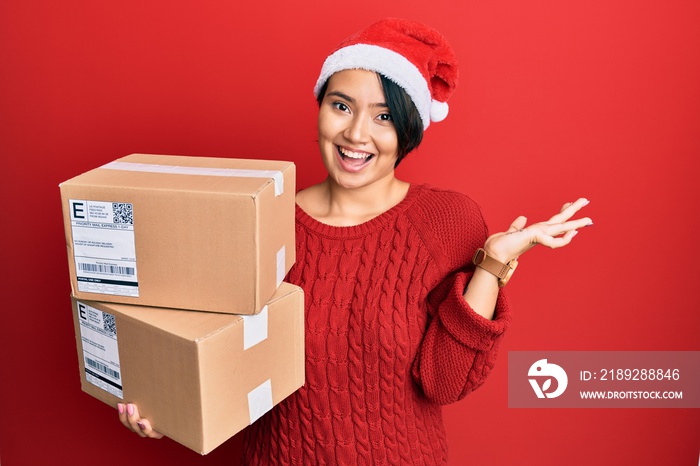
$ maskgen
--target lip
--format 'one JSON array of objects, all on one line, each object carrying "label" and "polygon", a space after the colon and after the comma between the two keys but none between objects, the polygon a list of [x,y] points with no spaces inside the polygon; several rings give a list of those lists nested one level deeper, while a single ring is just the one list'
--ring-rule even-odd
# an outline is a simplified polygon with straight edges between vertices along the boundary
[{"label": "lip", "polygon": [[[337,159],[342,169],[348,172],[355,173],[359,172],[369,165],[374,158],[374,155],[370,152],[354,149],[344,146],[334,145],[335,153]],[[358,153],[370,154],[370,158],[360,165],[351,164],[346,161],[343,157],[340,152],[341,147],[346,150]]]}]

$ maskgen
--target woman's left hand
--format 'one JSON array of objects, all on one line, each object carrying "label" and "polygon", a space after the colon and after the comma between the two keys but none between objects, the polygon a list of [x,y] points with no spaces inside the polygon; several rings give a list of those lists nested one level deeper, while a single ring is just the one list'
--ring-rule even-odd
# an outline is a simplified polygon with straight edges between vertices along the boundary
[{"label": "woman's left hand", "polygon": [[590,202],[584,198],[580,198],[574,202],[564,204],[559,213],[553,216],[547,221],[532,224],[526,227],[527,218],[523,216],[518,217],[511,225],[507,231],[491,235],[486,241],[484,248],[489,255],[504,263],[517,258],[535,245],[540,244],[552,248],[558,248],[567,245],[582,227],[593,225],[589,217],[573,220],[569,219]]}]

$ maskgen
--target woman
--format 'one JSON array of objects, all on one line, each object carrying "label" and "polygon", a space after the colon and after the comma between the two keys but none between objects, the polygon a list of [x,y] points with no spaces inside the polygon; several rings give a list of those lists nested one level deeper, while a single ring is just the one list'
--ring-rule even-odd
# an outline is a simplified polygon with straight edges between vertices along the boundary
[{"label": "woman", "polygon": [[[495,361],[497,348],[511,317],[501,290],[512,274],[518,257],[538,243],[554,248],[566,245],[590,219],[569,220],[587,201],[568,203],[548,221],[526,226],[526,218],[518,217],[506,232],[488,236],[479,206],[465,195],[424,185],[410,184],[395,178],[395,167],[421,140],[424,129],[447,116],[447,100],[457,82],[454,54],[442,35],[420,23],[387,18],[346,39],[324,63],[315,91],[319,103],[318,132],[320,153],[329,175],[324,181],[297,193],[297,261],[286,280],[304,288],[306,299],[306,385],[246,429],[243,464],[447,464],[447,447],[440,406],[460,399],[483,383]],[[119,406],[120,421],[142,436],[160,437],[132,404]]]}]

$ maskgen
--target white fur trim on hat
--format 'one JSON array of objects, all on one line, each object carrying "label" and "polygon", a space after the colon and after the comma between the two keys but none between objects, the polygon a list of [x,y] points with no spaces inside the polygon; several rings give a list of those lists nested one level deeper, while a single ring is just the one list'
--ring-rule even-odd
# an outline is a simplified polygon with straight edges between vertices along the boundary
[{"label": "white fur trim on hat", "polygon": [[362,69],[379,73],[394,82],[405,90],[414,103],[421,117],[424,129],[428,128],[430,121],[439,121],[447,117],[447,103],[441,103],[445,108],[437,111],[436,116],[443,115],[440,119],[433,118],[431,94],[425,79],[416,66],[402,55],[386,48],[368,44],[355,44],[337,50],[326,59],[322,67],[320,75],[314,88],[314,94],[317,98],[325,82],[336,72],[351,69]]}]

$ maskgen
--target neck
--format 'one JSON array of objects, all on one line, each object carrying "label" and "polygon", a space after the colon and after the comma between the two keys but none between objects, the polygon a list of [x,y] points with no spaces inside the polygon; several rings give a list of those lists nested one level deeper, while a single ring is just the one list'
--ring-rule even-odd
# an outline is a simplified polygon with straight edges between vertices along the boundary
[{"label": "neck", "polygon": [[346,188],[339,185],[329,177],[322,184],[327,203],[326,208],[326,221],[335,225],[342,226],[356,225],[367,221],[387,211],[403,200],[408,190],[409,184],[399,180],[392,176],[375,182],[369,185],[356,188]]}]

